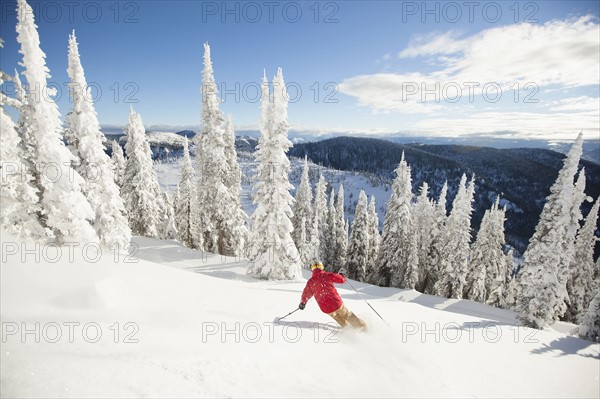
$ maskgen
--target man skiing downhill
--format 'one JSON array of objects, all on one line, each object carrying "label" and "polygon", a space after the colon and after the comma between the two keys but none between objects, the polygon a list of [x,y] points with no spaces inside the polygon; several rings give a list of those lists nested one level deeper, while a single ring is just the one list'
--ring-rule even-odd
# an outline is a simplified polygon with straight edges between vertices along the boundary
[{"label": "man skiing downhill", "polygon": [[324,271],[324,265],[320,262],[316,262],[311,265],[312,277],[308,280],[305,288],[303,292],[299,309],[303,311],[309,299],[314,296],[321,310],[333,318],[340,326],[344,327],[348,325],[362,330],[366,330],[366,323],[355,315],[354,313],[347,309],[333,284],[336,283],[341,284],[346,282],[345,275]]}]

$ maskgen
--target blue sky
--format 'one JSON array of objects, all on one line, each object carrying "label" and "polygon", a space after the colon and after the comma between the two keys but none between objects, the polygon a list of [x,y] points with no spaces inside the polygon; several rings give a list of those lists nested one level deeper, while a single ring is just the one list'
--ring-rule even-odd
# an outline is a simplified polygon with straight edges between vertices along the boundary
[{"label": "blue sky", "polygon": [[[257,89],[265,67],[269,78],[282,66],[292,101],[289,108],[290,124],[296,130],[374,133],[397,132],[424,135],[462,136],[473,134],[526,138],[570,139],[582,129],[587,138],[599,138],[600,29],[598,29],[599,1],[477,2],[344,1],[274,2],[130,1],[31,1],[53,81],[60,85],[58,104],[63,115],[69,111],[66,70],[68,33],[75,29],[88,82],[93,82],[97,109],[102,125],[125,125],[130,104],[141,113],[147,126],[162,125],[198,128],[200,116],[202,57],[202,43],[210,42],[216,80],[222,89],[223,111],[232,115],[237,129],[254,128],[259,117]],[[0,51],[0,68],[12,72],[20,60],[15,34],[16,0],[1,0],[0,33],[6,44]]]}]

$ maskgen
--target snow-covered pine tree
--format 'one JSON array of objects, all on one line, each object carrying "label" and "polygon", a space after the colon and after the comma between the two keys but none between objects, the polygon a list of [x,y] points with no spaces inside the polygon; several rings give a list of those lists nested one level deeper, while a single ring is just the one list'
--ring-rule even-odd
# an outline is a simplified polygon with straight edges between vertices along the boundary
[{"label": "snow-covered pine tree", "polygon": [[35,175],[35,144],[36,141],[31,126],[31,107],[28,103],[26,90],[23,87],[17,70],[15,68],[15,73],[13,79],[15,86],[16,101],[15,106],[19,112],[19,119],[17,123],[17,131],[21,139],[21,143],[24,151],[24,157],[23,162],[26,164],[31,175]]},{"label": "snow-covered pine tree", "polygon": [[325,238],[326,242],[323,262],[330,271],[338,271],[334,263],[336,239],[336,234],[338,231],[336,227],[337,220],[335,202],[335,190],[332,185],[330,192],[327,217],[325,227]]},{"label": "snow-covered pine tree", "polygon": [[447,190],[448,188],[446,181],[442,188],[438,200],[434,206],[432,219],[429,252],[427,259],[428,270],[425,281],[423,285],[424,293],[431,294],[435,293],[435,286],[442,274],[441,267],[442,260],[445,255],[446,236],[446,222],[447,218],[446,203]]},{"label": "snow-covered pine tree", "polygon": [[434,205],[428,196],[429,185],[424,181],[420,189],[420,193],[412,210],[412,217],[414,234],[416,234],[418,257],[419,281],[415,288],[422,293],[429,278],[429,269],[428,258],[430,250],[431,240],[431,232],[433,224],[433,217]]},{"label": "snow-covered pine tree", "polygon": [[[492,206],[492,208],[486,211],[482,220],[478,234],[471,250],[471,256],[469,266],[470,271],[467,276],[467,282],[465,288],[465,298],[475,301],[485,303],[490,295],[494,286],[495,289],[502,288],[496,286],[504,286],[506,275],[506,260],[502,248],[504,244],[504,210],[499,208],[499,196],[496,201]],[[495,298],[498,302],[503,298]]]},{"label": "snow-covered pine tree", "polygon": [[[263,81],[261,115],[261,138],[255,154],[256,159],[259,163],[259,172],[255,201],[257,207],[252,217],[253,223],[252,239],[253,247],[251,252],[248,273],[257,278],[276,280],[294,279],[301,276],[300,257],[291,236],[293,228],[291,220],[293,198],[290,193],[292,186],[288,180],[290,162],[286,155],[292,144],[287,135],[289,128],[287,114],[288,99],[282,71],[280,67],[273,81],[274,92],[272,105],[269,100],[269,87],[265,77]],[[267,172],[273,167],[272,173]]]},{"label": "snow-covered pine tree", "polygon": [[[503,250],[506,243],[505,236],[506,209],[500,207],[499,196],[496,202],[492,209],[493,223],[493,230],[494,246],[491,250],[491,258],[486,271],[486,294],[488,299],[495,286],[501,284],[505,285],[507,279],[512,273],[512,257],[508,263],[508,259]],[[496,262],[491,260],[497,260]]]},{"label": "snow-covered pine tree", "polygon": [[316,188],[315,193],[313,210],[314,214],[313,233],[314,237],[310,238],[318,242],[318,247],[315,247],[315,256],[322,262],[324,262],[327,251],[327,236],[328,232],[327,227],[327,219],[328,215],[326,190],[327,184],[324,177],[321,173]]},{"label": "snow-covered pine tree", "polygon": [[335,214],[334,227],[335,231],[333,235],[334,239],[333,244],[333,258],[331,261],[331,265],[333,266],[333,270],[337,271],[345,269],[346,258],[346,254],[348,246],[348,233],[346,227],[346,223],[344,207],[345,198],[344,193],[344,188],[343,184],[340,184],[335,205],[336,210]]},{"label": "snow-covered pine tree", "polygon": [[199,196],[198,192],[201,188],[192,183],[190,187],[190,195],[193,197],[190,201],[190,209],[191,217],[190,221],[191,225],[192,241],[192,248],[202,250],[205,248],[204,241],[204,225],[202,217],[204,217],[200,211],[199,200]]},{"label": "snow-covered pine tree", "polygon": [[181,181],[176,187],[174,192],[173,199],[173,221],[175,229],[177,233],[175,238],[184,245],[190,247],[184,241],[181,236],[179,231],[179,227],[182,223],[180,211],[182,207],[180,198],[181,196],[180,191]]},{"label": "snow-covered pine tree", "polygon": [[299,252],[301,261],[303,265],[309,265],[313,260],[313,244],[309,240],[307,232],[307,226],[308,224],[306,218],[303,218],[300,227],[300,232],[299,247],[297,244],[298,252]]},{"label": "snow-covered pine tree", "polygon": [[474,191],[474,178],[472,178],[468,187],[466,184],[466,176],[463,173],[456,196],[453,202],[453,207],[447,221],[447,228],[446,243],[444,251],[444,255],[441,260],[441,270],[442,274],[437,283],[436,294],[450,298],[462,299],[465,285],[468,268],[468,262],[470,255],[471,227],[470,228],[472,210],[472,206]]},{"label": "snow-covered pine tree", "polygon": [[502,249],[505,244],[504,224],[506,220],[505,208],[499,208],[499,197],[492,209],[491,215],[493,220],[493,231],[492,240],[493,244],[490,248],[489,258],[486,267],[486,278],[485,282],[486,292],[486,304],[502,308],[507,308],[510,304],[511,299],[509,297],[510,289],[509,285],[512,279],[513,265],[513,253],[512,249],[505,255]]},{"label": "snow-covered pine tree", "polygon": [[272,157],[271,153],[273,149],[269,147],[273,128],[273,107],[270,98],[270,90],[265,70],[263,77],[261,88],[261,116],[259,122],[259,128],[260,134],[254,155],[255,161],[257,165],[257,170],[256,181],[253,187],[254,192],[253,203],[257,206],[254,212],[251,216],[250,247],[248,249],[248,255],[250,260],[260,260],[262,263],[253,268],[251,263],[248,269],[248,274],[260,274],[263,266],[266,261],[260,258],[265,256],[264,254],[271,250],[268,242],[264,242],[264,237],[259,236],[269,229],[270,215],[264,204],[268,201],[267,197],[270,191],[269,183],[271,182],[273,171],[269,163]]},{"label": "snow-covered pine tree", "polygon": [[383,233],[378,264],[373,275],[369,280],[381,286],[393,286],[401,288],[414,288],[418,281],[418,263],[416,239],[412,226],[411,209],[412,193],[410,168],[405,160],[403,152],[400,163],[396,170],[397,176],[392,185],[392,193],[387,205],[387,211],[385,215]]},{"label": "snow-covered pine tree", "polygon": [[242,178],[242,173],[237,158],[237,154],[235,140],[235,134],[232,116],[228,115],[225,119],[224,132],[224,137],[225,147],[224,152],[228,170],[225,181],[225,185],[230,188],[239,189]]},{"label": "snow-covered pine tree", "polygon": [[367,268],[365,274],[365,278],[372,273],[379,256],[379,249],[381,237],[379,230],[379,219],[376,208],[376,201],[374,196],[371,196],[368,211],[368,228],[369,246],[368,244],[369,251],[367,261]]},{"label": "snow-covered pine tree", "polygon": [[[22,105],[21,100],[8,98],[4,93],[0,93],[0,140],[1,144],[0,149],[0,221],[3,228],[12,233],[23,238],[35,240],[41,240],[47,237],[48,233],[41,225],[38,218],[38,212],[40,208],[39,199],[36,188],[32,184],[33,179],[29,163],[25,161],[25,150],[21,139],[18,134],[17,129],[13,121],[4,109],[5,104],[11,104],[19,111]],[[0,70],[0,85],[11,78]],[[0,39],[0,48],[2,44]]]},{"label": "snow-covered pine tree", "polygon": [[57,91],[48,87],[47,79],[51,76],[45,62],[45,55],[40,47],[40,42],[34,18],[33,10],[25,0],[18,0],[17,15],[17,41],[21,44],[20,52],[23,56],[24,73],[30,88],[27,97],[27,129],[30,133],[23,138],[29,140],[23,144],[33,149],[30,159],[34,166],[33,183],[39,194],[41,209],[39,213],[42,226],[50,228],[57,243],[73,242],[94,243],[100,241],[91,223],[94,219],[94,211],[81,190],[83,179],[70,165],[78,160],[72,155],[63,142],[63,131],[58,108],[51,96]]},{"label": "snow-covered pine tree", "polygon": [[349,247],[348,246],[347,263],[345,269],[349,278],[359,281],[365,281],[367,267],[369,259],[369,222],[367,198],[363,190],[361,190],[357,204],[353,221]]},{"label": "snow-covered pine tree", "polygon": [[600,342],[600,289],[596,288],[596,294],[590,303],[586,311],[582,316],[579,328],[579,337],[595,342]]},{"label": "snow-covered pine tree", "polygon": [[198,201],[195,189],[195,176],[190,156],[188,140],[187,137],[184,141],[182,174],[180,182],[178,186],[178,194],[174,202],[175,220],[175,226],[177,230],[179,241],[189,248],[194,248],[194,215],[193,211],[197,209],[194,203]]},{"label": "snow-covered pine tree", "polygon": [[315,212],[313,212],[312,220],[307,225],[307,234],[308,234],[306,238],[309,249],[309,257],[304,260],[310,264],[320,260],[320,236],[319,215]]},{"label": "snow-covered pine tree", "polygon": [[117,140],[112,140],[111,146],[112,150],[112,155],[111,157],[113,165],[114,181],[120,189],[122,187],[123,179],[125,168],[125,160],[123,150]]},{"label": "snow-covered pine tree", "polygon": [[300,182],[297,189],[294,203],[292,208],[294,215],[292,221],[294,226],[294,230],[292,236],[298,248],[299,248],[306,243],[301,240],[301,230],[302,220],[306,222],[312,220],[312,213],[311,204],[313,200],[313,196],[309,178],[309,167],[307,158],[305,157],[303,170]]},{"label": "snow-covered pine tree", "polygon": [[555,182],[551,188],[534,233],[524,254],[525,261],[517,277],[517,284],[515,288],[516,310],[520,313],[519,318],[525,325],[536,328],[542,328],[546,324],[555,321],[565,313],[568,296],[566,286],[569,267],[572,261],[572,256],[575,234],[572,230],[572,220],[575,192],[574,180],[582,152],[582,136],[581,132],[566,157],[562,168]]},{"label": "snow-covered pine tree", "polygon": [[598,239],[595,234],[600,204],[600,198],[598,198],[587,216],[584,224],[577,234],[575,243],[573,260],[570,266],[570,275],[567,281],[567,289],[569,297],[569,304],[565,320],[575,323],[580,322],[580,317],[584,314],[592,299],[598,284],[594,277],[594,258],[593,260],[595,246]]},{"label": "snow-covered pine tree", "polygon": [[[219,107],[218,89],[215,79],[210,53],[210,47],[208,43],[204,43],[203,69],[201,90],[202,94],[201,131],[194,138],[196,151],[198,208],[196,216],[199,232],[203,245],[200,249],[216,253],[216,235],[214,221],[211,208],[216,199],[214,192],[221,188],[221,194],[226,191],[221,184],[208,188],[209,181],[214,185],[218,180],[214,177],[219,174],[219,169],[224,169],[224,143],[214,143],[214,139],[223,141],[222,127],[224,122],[224,116]],[[209,147],[215,147],[222,152],[213,158]]]},{"label": "snow-covered pine tree", "polygon": [[504,279],[502,282],[499,278],[493,281],[490,291],[490,294],[485,304],[507,309],[514,307],[515,297],[514,299],[515,291],[515,281],[513,277],[514,269],[514,252],[511,247],[505,256],[504,260],[505,272]]},{"label": "snow-covered pine tree", "polygon": [[129,225],[134,234],[149,237],[159,238],[162,228],[163,215],[161,215],[162,207],[162,195],[154,168],[150,150],[141,116],[131,108],[128,124],[124,131],[127,137],[127,141],[125,146],[126,158],[122,195],[128,215]]},{"label": "snow-covered pine tree", "polygon": [[75,169],[83,178],[82,190],[95,212],[93,224],[97,234],[103,244],[110,248],[127,248],[131,239],[131,231],[128,225],[125,209],[118,187],[114,180],[113,168],[111,160],[105,152],[104,145],[106,138],[100,130],[100,126],[81,62],[75,32],[69,36],[68,47],[68,67],[67,72],[70,79],[69,90],[73,109],[67,114],[65,121],[65,128],[67,141],[73,153],[79,159]]},{"label": "snow-covered pine tree", "polygon": [[235,153],[235,141],[232,123],[225,124],[225,118],[219,107],[218,89],[215,81],[209,44],[204,43],[204,65],[202,85],[202,131],[196,137],[197,160],[199,172],[199,198],[198,203],[199,211],[197,216],[202,222],[201,227],[203,231],[204,247],[207,251],[232,256],[241,254],[244,249],[247,233],[245,222],[246,216],[241,207],[240,192],[241,174]]},{"label": "snow-covered pine tree", "polygon": [[175,239],[177,236],[177,230],[175,224],[175,215],[173,203],[173,200],[167,191],[163,191],[161,197],[162,197],[163,213],[163,223],[161,239]]},{"label": "snow-covered pine tree", "polygon": [[348,220],[346,220],[348,219],[344,220],[344,236],[346,240],[345,245],[346,243],[346,246],[344,250],[344,254],[347,254],[347,247],[349,244],[350,228],[350,224]]},{"label": "snow-covered pine tree", "polygon": [[246,224],[247,216],[242,207],[241,200],[241,187],[242,173],[237,158],[237,154],[235,144],[235,136],[232,119],[228,117],[225,124],[225,156],[228,170],[225,184],[229,191],[228,200],[228,204],[223,208],[224,212],[224,222],[223,226],[224,234],[224,254],[239,256],[243,254],[248,240],[249,233]]}]

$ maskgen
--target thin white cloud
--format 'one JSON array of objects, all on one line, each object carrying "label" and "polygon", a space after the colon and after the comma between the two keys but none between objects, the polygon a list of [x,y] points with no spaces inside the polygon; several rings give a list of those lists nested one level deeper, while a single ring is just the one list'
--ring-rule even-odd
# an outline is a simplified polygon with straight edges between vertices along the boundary
[{"label": "thin white cloud", "polygon": [[571,97],[552,102],[549,108],[552,111],[595,111],[600,109],[600,98],[596,97],[582,96],[576,97]]},{"label": "thin white cloud", "polygon": [[469,40],[459,39],[460,33],[453,31],[449,31],[441,34],[432,33],[424,35],[415,35],[411,40],[408,47],[402,50],[398,55],[399,58],[411,58],[423,56],[444,55],[453,54],[464,51],[468,46]]},{"label": "thin white cloud", "polygon": [[[432,57],[446,67],[432,75],[460,81],[511,83],[518,82],[534,82],[541,86],[553,84],[569,87],[576,87],[600,83],[600,26],[597,20],[591,16],[584,16],[576,19],[554,20],[541,25],[526,23],[516,24],[484,30],[470,37],[461,38],[453,31],[432,37],[420,36],[412,40],[408,47],[399,53],[399,58]],[[451,53],[456,56],[448,57]]]},{"label": "thin white cloud", "polygon": [[[513,130],[540,134],[544,131],[593,130],[598,134],[598,99],[585,96],[537,103],[536,109],[547,111],[539,113],[516,112],[480,112],[471,117],[472,101],[465,107],[465,102],[453,103],[458,94],[463,100],[470,95],[480,96],[482,88],[486,83],[502,89],[504,95],[518,84],[521,90],[527,82],[540,89],[537,99],[557,90],[596,86],[600,83],[600,24],[592,15],[571,19],[550,21],[544,24],[516,24],[488,29],[467,37],[455,31],[414,37],[406,48],[399,52],[398,57],[406,60],[418,57],[415,61],[438,66],[431,72],[382,73],[350,77],[340,84],[340,92],[356,98],[359,105],[371,108],[375,112],[397,112],[403,114],[420,114],[436,118],[420,122],[414,127],[437,129],[443,126],[437,121],[449,121],[439,113],[462,117],[463,127],[457,126],[451,130],[480,131],[486,118],[493,117],[487,121],[507,126],[486,126],[496,131]],[[432,90],[437,93],[427,95],[423,89]],[[523,109],[529,111],[528,105],[523,104]],[[546,112],[558,112],[551,115]]]},{"label": "thin white cloud", "polygon": [[383,112],[400,111],[404,113],[419,114],[430,114],[441,111],[444,107],[439,103],[427,103],[420,100],[423,96],[421,90],[421,84],[433,85],[435,82],[431,77],[416,73],[414,74],[404,74],[383,73],[374,75],[363,75],[344,80],[339,86],[340,92],[358,98],[359,105],[369,107],[378,112]]},{"label": "thin white cloud", "polygon": [[[516,138],[572,139],[578,132],[582,131],[585,139],[598,139],[600,135],[600,111],[596,110],[592,112],[555,113],[513,112],[482,112],[466,116],[424,119],[414,125],[415,129],[422,132],[433,132],[437,135],[454,137],[473,134],[489,133],[493,137],[495,132],[502,132],[513,131]],[[502,137],[508,137],[504,133]]]}]

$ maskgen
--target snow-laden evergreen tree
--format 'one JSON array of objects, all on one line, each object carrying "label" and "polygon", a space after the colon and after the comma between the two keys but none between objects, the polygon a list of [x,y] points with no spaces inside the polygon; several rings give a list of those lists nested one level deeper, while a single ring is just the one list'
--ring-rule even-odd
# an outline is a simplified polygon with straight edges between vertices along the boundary
[{"label": "snow-laden evergreen tree", "polygon": [[[301,275],[300,257],[291,235],[293,228],[291,220],[293,198],[290,193],[292,186],[289,182],[288,177],[291,166],[286,154],[292,144],[288,137],[288,100],[282,71],[280,67],[273,81],[273,104],[269,100],[269,87],[265,77],[263,81],[260,130],[261,128],[261,137],[255,153],[256,159],[259,163],[259,172],[255,201],[257,207],[252,217],[253,223],[252,240],[253,246],[248,273],[257,278],[275,280],[294,279]],[[265,173],[269,167],[274,168],[273,173]]]},{"label": "snow-laden evergreen tree", "polygon": [[348,234],[346,226],[346,222],[344,208],[345,197],[344,194],[344,188],[343,184],[340,184],[335,205],[335,213],[332,227],[334,230],[332,244],[333,251],[331,263],[334,271],[337,271],[345,269],[346,258],[346,254],[348,246]]},{"label": "snow-laden evergreen tree", "polygon": [[373,275],[369,280],[381,286],[393,286],[401,288],[414,288],[418,281],[418,261],[416,237],[413,230],[411,211],[412,192],[410,168],[405,160],[403,152],[400,164],[396,170],[397,176],[392,185],[392,193],[387,205],[387,211],[385,215],[383,233],[378,264]]},{"label": "snow-laden evergreen tree", "polygon": [[500,275],[491,282],[491,286],[489,290],[489,295],[486,304],[497,307],[506,309],[511,308],[514,304],[514,287],[515,287],[513,275],[514,267],[514,255],[512,247],[505,256],[504,254],[504,275],[502,279]]},{"label": "snow-laden evergreen tree", "polygon": [[429,252],[427,259],[426,277],[423,285],[424,293],[431,294],[435,294],[435,287],[442,273],[441,268],[442,260],[445,256],[446,234],[446,228],[447,212],[446,208],[447,182],[445,182],[442,188],[438,200],[434,206],[431,226]]},{"label": "snow-laden evergreen tree", "polygon": [[359,196],[352,225],[351,237],[347,255],[347,264],[345,268],[347,272],[347,277],[361,282],[365,281],[367,267],[369,259],[369,222],[367,198],[363,190],[361,190]]},{"label": "snow-laden evergreen tree", "polygon": [[235,144],[235,136],[232,119],[227,117],[225,127],[225,153],[228,171],[225,183],[229,191],[229,204],[224,207],[225,217],[225,222],[224,226],[225,236],[224,253],[231,255],[239,255],[243,254],[248,240],[249,234],[246,222],[248,217],[242,207],[241,200],[241,191],[242,172],[238,162]]},{"label": "snow-laden evergreen tree", "polygon": [[302,264],[307,266],[311,264],[314,259],[313,250],[313,243],[311,243],[310,239],[307,232],[307,226],[309,224],[306,218],[303,218],[300,227],[300,237],[299,241],[301,245],[297,246],[300,257]]},{"label": "snow-laden evergreen tree", "polygon": [[241,185],[242,176],[242,172],[238,162],[235,140],[235,134],[232,116],[228,115],[225,119],[224,130],[224,136],[225,148],[224,150],[227,167],[227,173],[225,181],[225,185],[230,188],[238,189]]},{"label": "snow-laden evergreen tree", "polygon": [[31,107],[28,103],[26,90],[24,89],[19,76],[19,73],[15,70],[14,76],[12,79],[15,85],[15,101],[13,105],[19,112],[19,119],[17,123],[17,131],[21,140],[21,144],[23,148],[23,161],[28,167],[29,172],[33,176],[35,173],[35,142],[36,142],[31,125]]},{"label": "snow-laden evergreen tree", "polygon": [[596,342],[600,342],[600,290],[596,285],[596,296],[593,297],[586,311],[582,314],[579,326],[579,335],[581,338]]},{"label": "snow-laden evergreen tree", "polygon": [[65,120],[65,135],[74,155],[79,159],[75,169],[83,178],[82,190],[95,212],[93,224],[97,234],[103,244],[110,248],[125,248],[131,240],[131,231],[128,225],[125,209],[118,187],[113,178],[114,174],[110,157],[105,153],[104,146],[106,139],[104,135],[100,130],[100,126],[81,62],[75,32],[69,36],[68,47],[68,67],[67,72],[70,79],[69,85],[72,107]]},{"label": "snow-laden evergreen tree", "polygon": [[306,239],[309,250],[309,257],[303,260],[309,264],[311,264],[321,259],[320,254],[320,233],[319,216],[317,212],[313,212],[312,220],[307,225],[307,235]]},{"label": "snow-laden evergreen tree", "polygon": [[177,211],[180,211],[181,204],[180,197],[180,189],[181,181],[176,187],[174,193],[172,202],[173,204],[173,222],[176,232],[176,239],[184,245],[189,246],[189,245],[184,243],[179,231],[179,227],[178,227],[181,222],[180,215]]},{"label": "snow-laden evergreen tree", "polygon": [[305,223],[312,220],[312,211],[311,206],[313,199],[312,189],[311,188],[309,178],[309,167],[307,158],[305,157],[303,170],[300,182],[296,191],[295,199],[292,210],[293,210],[294,216],[292,220],[294,227],[294,231],[292,235],[294,241],[299,249],[307,242],[301,240],[301,230],[302,220]]},{"label": "snow-laden evergreen tree", "polygon": [[112,140],[111,146],[112,150],[112,154],[111,158],[112,160],[113,166],[114,181],[120,189],[122,187],[125,170],[125,160],[123,150],[119,144],[117,140]]},{"label": "snow-laden evergreen tree", "polygon": [[162,194],[163,214],[163,218],[162,239],[175,239],[177,236],[177,230],[175,224],[175,215],[173,203],[173,200],[167,191],[163,191]]},{"label": "snow-laden evergreen tree", "polygon": [[551,188],[534,233],[524,254],[524,263],[517,276],[516,295],[516,310],[520,313],[519,318],[525,325],[536,328],[542,328],[545,324],[553,322],[565,314],[568,297],[566,286],[569,268],[572,261],[574,241],[576,232],[573,231],[573,212],[575,196],[574,180],[582,152],[582,135],[581,132],[566,157],[562,168],[555,182]]},{"label": "snow-laden evergreen tree", "polygon": [[[16,125],[4,109],[5,104],[12,104],[15,108],[20,109],[22,105],[21,101],[7,97],[4,93],[0,93],[0,155],[0,221],[3,228],[12,233],[23,238],[28,238],[34,240],[41,240],[49,236],[39,222],[38,215],[40,207],[38,193],[32,183],[33,179],[29,164],[24,161],[25,153],[23,142],[18,134]],[[11,78],[0,70],[0,85]]]},{"label": "snow-laden evergreen tree", "polygon": [[204,65],[202,87],[202,129],[196,139],[197,157],[199,169],[199,217],[202,221],[202,225],[204,240],[204,246],[207,251],[232,256],[242,254],[247,238],[247,230],[245,224],[246,216],[241,207],[240,193],[241,189],[241,174],[235,151],[235,141],[232,123],[225,123],[225,118],[219,107],[218,91],[214,76],[209,44],[204,43]]},{"label": "snow-laden evergreen tree", "polygon": [[[568,232],[571,236],[575,237],[580,227],[580,223],[583,219],[583,216],[581,206],[588,196],[585,194],[586,178],[585,168],[582,168],[578,174],[575,182],[574,189],[571,199],[570,220],[568,226]],[[570,245],[571,255],[571,259],[574,254],[574,245]],[[566,272],[566,276],[568,277],[570,273]]]},{"label": "snow-laden evergreen tree", "polygon": [[199,197],[198,191],[202,189],[193,184],[192,184],[190,190],[190,195],[196,198],[190,200],[190,212],[192,216],[190,221],[191,225],[191,231],[193,239],[192,242],[192,248],[202,250],[205,248],[204,241],[204,227],[203,216],[200,209],[199,201]]},{"label": "snow-laden evergreen tree", "polygon": [[499,196],[496,202],[492,207],[491,216],[493,220],[493,234],[494,245],[490,250],[490,258],[487,264],[485,285],[487,300],[488,301],[492,292],[499,285],[505,285],[508,277],[512,274],[512,257],[508,263],[508,259],[503,250],[506,243],[505,236],[506,209],[500,207]]},{"label": "snow-laden evergreen tree", "polygon": [[579,327],[579,337],[595,342],[600,342],[600,289],[596,288],[596,294],[593,298],[584,314],[582,315]]},{"label": "snow-laden evergreen tree", "polygon": [[[506,272],[506,260],[502,248],[504,244],[504,227],[505,214],[504,210],[499,208],[499,196],[496,201],[492,206],[492,208],[486,211],[482,220],[479,231],[471,251],[471,257],[469,265],[470,270],[467,276],[467,283],[465,287],[465,298],[484,303],[487,301],[492,291],[492,286],[497,289],[505,284]],[[495,299],[499,302],[502,298]]]},{"label": "snow-laden evergreen tree", "polygon": [[310,240],[317,245],[313,247],[314,254],[319,261],[324,262],[324,257],[326,256],[327,248],[327,236],[328,232],[327,227],[327,219],[328,215],[326,190],[327,184],[324,177],[321,173],[316,187],[314,200],[313,213],[313,235]]},{"label": "snow-laden evergreen tree", "polygon": [[418,256],[419,281],[415,288],[419,291],[423,292],[428,280],[429,269],[428,258],[430,250],[431,240],[431,232],[433,224],[433,217],[434,205],[428,196],[429,185],[424,181],[420,189],[420,193],[412,210],[412,217],[414,233],[416,235]]},{"label": "snow-laden evergreen tree", "polygon": [[348,220],[346,219],[344,222],[344,236],[346,240],[346,247],[344,251],[345,254],[347,254],[347,247],[349,244],[350,228],[350,224]]},{"label": "snow-laden evergreen tree", "polygon": [[325,227],[325,250],[323,254],[323,262],[330,271],[339,271],[334,263],[333,265],[335,253],[335,245],[337,240],[335,235],[337,232],[336,224],[337,220],[335,202],[335,190],[332,185],[329,197],[327,217]]},{"label": "snow-laden evergreen tree", "polygon": [[159,238],[163,228],[162,201],[162,193],[159,186],[157,176],[153,166],[152,155],[141,116],[131,108],[128,124],[124,131],[127,137],[125,151],[127,155],[125,169],[122,194],[128,216],[129,224],[133,234],[149,237]]},{"label": "snow-laden evergreen tree", "polygon": [[60,244],[67,242],[96,243],[99,239],[91,223],[94,219],[94,211],[81,190],[83,179],[70,165],[78,159],[72,155],[63,142],[63,131],[58,108],[51,96],[57,91],[48,87],[49,72],[45,62],[45,55],[40,47],[40,41],[34,19],[33,10],[25,0],[18,0],[17,15],[17,39],[21,47],[19,52],[23,55],[22,65],[24,69],[23,73],[27,80],[30,89],[27,95],[28,123],[27,130],[31,133],[24,137],[28,140],[24,146],[32,148],[31,160],[34,166],[33,183],[39,194],[41,209],[39,213],[41,224],[52,231],[55,241]]},{"label": "snow-laden evergreen tree", "polygon": [[447,221],[446,244],[444,248],[444,255],[441,260],[441,270],[442,274],[437,283],[436,294],[450,298],[462,299],[468,270],[468,263],[470,255],[471,227],[470,228],[472,210],[472,206],[474,191],[474,179],[472,178],[468,187],[466,184],[466,177],[463,173],[456,196],[453,202],[453,207]]},{"label": "snow-laden evergreen tree", "polygon": [[188,247],[193,248],[195,243],[194,234],[194,230],[195,216],[194,211],[198,211],[195,205],[197,201],[197,195],[195,189],[195,176],[190,156],[187,137],[184,141],[182,174],[180,182],[178,186],[178,195],[174,202],[175,220],[175,226],[177,230],[179,241]]},{"label": "snow-laden evergreen tree", "polygon": [[567,289],[569,297],[569,303],[568,310],[566,314],[566,320],[575,323],[577,323],[588,307],[592,299],[599,282],[595,280],[594,259],[593,260],[595,246],[598,239],[595,234],[600,204],[600,199],[597,199],[586,218],[585,222],[577,234],[574,249],[574,256],[570,266],[570,275],[567,281]]},{"label": "snow-laden evergreen tree", "polygon": [[[210,47],[208,43],[204,43],[203,69],[201,90],[202,94],[201,130],[194,138],[196,149],[197,177],[198,211],[196,215],[199,232],[201,239],[197,240],[203,243],[202,249],[211,252],[217,252],[217,246],[216,217],[210,214],[217,208],[214,203],[221,200],[216,194],[224,195],[227,190],[220,179],[226,172],[226,166],[224,156],[224,137],[222,129],[225,118],[219,107],[218,89],[215,79],[210,53]],[[214,158],[211,150],[217,150]]]},{"label": "snow-laden evergreen tree", "polygon": [[374,196],[371,196],[368,211],[368,231],[369,243],[368,247],[369,249],[367,261],[367,268],[365,274],[365,278],[372,273],[379,256],[379,249],[381,237],[379,230],[379,219],[376,208],[376,201]]}]

